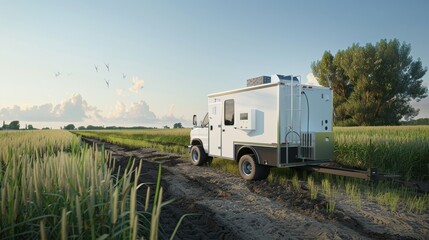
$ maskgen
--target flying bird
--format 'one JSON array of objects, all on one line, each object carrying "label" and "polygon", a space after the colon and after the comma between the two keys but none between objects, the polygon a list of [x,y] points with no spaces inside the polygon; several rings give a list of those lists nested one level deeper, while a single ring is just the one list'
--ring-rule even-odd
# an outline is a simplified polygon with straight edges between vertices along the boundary
[{"label": "flying bird", "polygon": [[96,65],[94,65],[96,72],[98,72],[98,66]]},{"label": "flying bird", "polygon": [[105,62],[105,65],[108,71],[110,71],[110,67],[108,63],[107,65]]},{"label": "flying bird", "polygon": [[127,78],[126,77],[126,76],[123,72],[123,79]]},{"label": "flying bird", "polygon": [[110,87],[110,83],[109,85],[110,81],[109,81],[105,79],[104,79],[106,83],[107,87]]},{"label": "flying bird", "polygon": [[60,72],[56,72],[55,74],[54,72],[55,77],[58,77],[62,74]]}]

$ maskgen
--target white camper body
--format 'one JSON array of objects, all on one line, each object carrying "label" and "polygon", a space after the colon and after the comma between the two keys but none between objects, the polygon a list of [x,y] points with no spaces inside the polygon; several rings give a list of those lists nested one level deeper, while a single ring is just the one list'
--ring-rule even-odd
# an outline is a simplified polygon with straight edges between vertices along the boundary
[{"label": "white camper body", "polygon": [[[250,155],[254,162],[254,166],[246,166],[255,168],[259,166],[286,167],[307,165],[332,160],[334,143],[332,128],[332,92],[329,88],[306,85],[302,85],[297,77],[277,75],[271,75],[270,82],[235,90],[217,93],[208,95],[208,113],[201,126],[195,126],[191,133],[191,157],[198,166],[200,162],[198,158],[217,157],[239,161],[245,155]],[[196,147],[192,150],[193,146],[199,146],[198,152]],[[259,178],[263,178],[264,173]]]}]

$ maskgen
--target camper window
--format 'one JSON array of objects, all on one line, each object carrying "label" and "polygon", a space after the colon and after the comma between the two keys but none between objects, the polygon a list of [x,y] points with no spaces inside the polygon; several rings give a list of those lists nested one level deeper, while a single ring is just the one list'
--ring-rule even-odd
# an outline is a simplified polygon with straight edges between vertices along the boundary
[{"label": "camper window", "polygon": [[224,105],[224,124],[227,125],[234,125],[234,100],[232,99],[228,99],[230,100],[225,100]]}]

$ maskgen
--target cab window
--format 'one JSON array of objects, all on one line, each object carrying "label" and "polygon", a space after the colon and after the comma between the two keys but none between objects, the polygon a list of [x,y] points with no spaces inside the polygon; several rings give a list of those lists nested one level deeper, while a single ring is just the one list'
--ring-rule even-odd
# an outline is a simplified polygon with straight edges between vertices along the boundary
[{"label": "cab window", "polygon": [[201,124],[202,127],[208,127],[209,122],[208,119],[208,113],[207,113],[204,118]]}]

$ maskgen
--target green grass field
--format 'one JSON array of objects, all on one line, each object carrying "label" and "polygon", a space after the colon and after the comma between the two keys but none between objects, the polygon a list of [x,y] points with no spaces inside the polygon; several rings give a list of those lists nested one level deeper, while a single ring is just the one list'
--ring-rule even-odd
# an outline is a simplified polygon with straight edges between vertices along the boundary
[{"label": "green grass field", "polygon": [[[366,169],[371,166],[379,168],[379,172],[399,174],[407,180],[411,179],[428,181],[429,177],[429,126],[396,126],[392,127],[334,127],[336,161],[343,165],[355,168]],[[400,206],[407,211],[422,213],[429,207],[429,195],[418,194],[412,190],[400,187],[391,182],[378,182],[372,188],[368,188],[368,183],[362,180],[315,173],[305,173],[298,177],[298,173],[292,169],[280,169],[272,168],[267,181],[283,184],[290,184],[298,189],[298,181],[307,182],[311,189],[311,198],[317,198],[321,193],[330,201],[326,209],[330,212],[334,211],[336,202],[335,197],[337,191],[341,188],[358,207],[363,199],[375,202],[395,212]],[[190,129],[160,129],[156,130],[132,130],[110,131],[80,131],[76,133],[134,147],[154,147],[166,151],[175,151],[187,157],[188,152],[185,147],[189,142],[189,135]],[[237,164],[233,161],[216,158],[212,162],[211,167],[239,176]]]},{"label": "green grass field", "polygon": [[189,143],[189,137],[190,129],[181,128],[183,129],[156,129],[134,130],[107,130],[85,131],[72,131],[76,134],[106,141],[131,147],[139,147],[156,148],[163,151],[167,151],[183,155],[187,154],[187,149],[186,147]]},{"label": "green grass field", "polygon": [[[64,237],[81,239],[90,238],[136,238],[139,231],[148,238],[158,232],[150,230],[151,226],[157,227],[156,219],[159,212],[151,211],[140,213],[135,213],[136,181],[130,177],[138,169],[127,171],[121,179],[113,179],[111,170],[105,164],[112,160],[105,153],[81,144],[80,138],[67,131],[52,130],[54,131],[0,131],[0,238],[35,238],[48,239]],[[369,166],[375,166],[386,172],[401,173],[408,178],[428,181],[429,146],[429,127],[416,126],[414,127],[375,127],[335,128],[337,161],[347,166],[365,168]],[[283,184],[289,184],[298,190],[298,182],[308,182],[311,189],[311,198],[318,198],[322,194],[330,201],[326,207],[328,211],[334,211],[336,190],[344,189],[351,200],[360,206],[362,199],[374,201],[395,212],[399,208],[418,213],[426,211],[429,205],[429,194],[422,195],[405,188],[399,188],[388,182],[380,182],[370,189],[365,181],[317,174],[297,176],[297,172],[290,169],[273,169],[267,181]],[[80,131],[76,133],[134,147],[154,147],[166,151],[188,155],[186,146],[189,142],[189,129],[158,130]],[[232,160],[214,159],[212,167],[238,175],[237,165]]]}]

